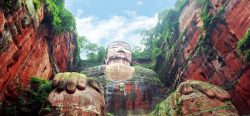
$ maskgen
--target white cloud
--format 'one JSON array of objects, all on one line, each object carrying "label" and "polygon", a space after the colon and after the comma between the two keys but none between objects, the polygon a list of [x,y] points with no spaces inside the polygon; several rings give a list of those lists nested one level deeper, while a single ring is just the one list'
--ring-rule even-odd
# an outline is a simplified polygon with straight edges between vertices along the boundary
[{"label": "white cloud", "polygon": [[142,38],[138,32],[145,29],[149,29],[157,24],[157,14],[153,17],[142,16],[136,15],[136,11],[123,11],[133,17],[127,18],[124,16],[110,16],[110,18],[105,20],[101,20],[94,16],[83,17],[83,18],[76,17],[77,29],[78,34],[81,36],[85,36],[92,42],[97,44],[98,45],[103,45],[104,47],[108,47],[107,46],[110,42],[119,40],[120,41],[124,41],[128,43],[132,46],[136,45],[140,45],[140,42]]},{"label": "white cloud", "polygon": [[136,11],[124,10],[125,11],[121,11],[124,13],[128,15],[128,16],[135,17],[136,15]]},{"label": "white cloud", "polygon": [[136,4],[137,5],[139,6],[143,4],[143,2],[141,1],[137,1]]},{"label": "white cloud", "polygon": [[82,9],[78,8],[76,17],[80,17],[83,12],[84,14],[84,11]]}]

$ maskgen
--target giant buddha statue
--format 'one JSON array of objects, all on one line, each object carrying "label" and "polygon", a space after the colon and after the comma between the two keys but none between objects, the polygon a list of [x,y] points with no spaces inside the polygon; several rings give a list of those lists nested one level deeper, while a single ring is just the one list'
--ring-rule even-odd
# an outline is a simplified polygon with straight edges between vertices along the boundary
[{"label": "giant buddha statue", "polygon": [[[107,111],[115,115],[147,115],[154,110],[156,105],[165,99],[162,92],[162,85],[154,71],[140,67],[131,67],[131,47],[127,43],[120,41],[116,41],[109,44],[105,59],[105,65],[87,68],[80,73],[68,72],[56,74],[51,85],[54,89],[49,95],[43,107],[42,112],[45,115],[106,115]],[[216,99],[218,103],[230,99],[230,95],[226,91],[212,85],[196,81],[191,82],[186,82],[181,84],[177,91],[179,98],[183,97],[183,99],[194,98],[191,96],[203,96],[202,99]],[[50,112],[43,111],[44,108],[51,108]],[[177,112],[176,110],[172,110],[170,111]],[[160,114],[158,111],[156,114]]]},{"label": "giant buddha statue", "polygon": [[123,81],[129,79],[134,71],[134,67],[132,67],[130,66],[132,58],[131,57],[131,49],[129,45],[127,43],[118,41],[119,42],[115,41],[117,42],[113,42],[108,46],[108,50],[105,58],[105,62],[107,67],[106,74],[107,72],[107,79],[110,80],[119,81]]}]

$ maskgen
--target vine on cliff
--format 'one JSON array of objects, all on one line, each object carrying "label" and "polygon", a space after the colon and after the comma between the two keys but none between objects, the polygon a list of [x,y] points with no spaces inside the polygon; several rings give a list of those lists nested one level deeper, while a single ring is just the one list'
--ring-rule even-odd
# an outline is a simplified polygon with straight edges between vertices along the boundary
[{"label": "vine on cliff", "polygon": [[64,5],[64,0],[46,0],[46,5],[48,5],[51,7],[46,10],[49,10],[50,14],[49,19],[50,17],[50,22],[49,22],[52,26],[53,29],[55,29],[55,34],[61,34],[59,33],[69,32],[73,30],[71,29],[76,29],[76,24],[75,19],[72,13],[65,8]]},{"label": "vine on cliff", "polygon": [[239,41],[237,45],[237,49],[239,50],[240,54],[243,54],[244,56],[244,60],[246,61],[250,61],[250,28],[248,28],[247,33],[246,31],[245,37],[244,37],[240,40]]},{"label": "vine on cliff", "polygon": [[34,0],[33,2],[36,10],[38,11],[40,8],[41,4],[39,0]]},{"label": "vine on cliff", "polygon": [[21,5],[21,2],[18,0],[0,0],[0,9],[3,10],[4,13],[7,17],[7,15],[12,13],[16,11]]},{"label": "vine on cliff", "polygon": [[167,9],[160,12],[158,16],[158,23],[155,27],[150,29],[151,30],[145,30],[141,32],[142,37],[143,35],[143,40],[141,41],[146,47],[143,52],[145,54],[146,58],[149,58],[154,59],[155,64],[154,65],[154,70],[158,73],[161,80],[164,84],[166,86],[170,86],[168,85],[173,82],[168,81],[171,77],[171,76],[175,75],[175,71],[177,71],[177,69],[172,72],[168,69],[170,68],[174,68],[173,69],[177,68],[177,64],[172,67],[167,63],[174,60],[174,59],[170,57],[177,54],[180,49],[180,46],[177,45],[180,41],[184,35],[184,33],[180,34],[179,27],[179,21],[178,19],[181,12],[183,8],[187,5],[188,1],[186,0],[177,0],[175,4],[175,8],[173,9]]},{"label": "vine on cliff", "polygon": [[[143,35],[143,40],[141,41],[146,47],[143,52],[145,53],[147,58],[151,58],[157,60],[161,52],[163,53],[165,46],[167,49],[171,49],[171,45],[172,45],[176,42],[176,38],[178,38],[179,34],[179,25],[178,18],[182,10],[187,3],[187,0],[177,0],[175,4],[175,9],[166,9],[160,12],[158,16],[158,24],[154,27],[149,30],[143,30],[141,33],[142,37]],[[162,45],[162,41],[166,43],[166,45]]]},{"label": "vine on cliff", "polygon": [[[201,19],[203,23],[202,27],[200,28],[200,32],[201,34],[199,38],[198,45],[199,46],[203,48],[201,49],[205,49],[204,46],[205,44],[212,45],[210,39],[209,39],[210,37],[209,36],[212,30],[212,29],[217,22],[221,20],[221,15],[224,11],[225,7],[226,7],[230,0],[228,0],[226,4],[221,8],[218,10],[214,16],[211,15],[213,14],[209,12],[209,4],[210,4],[209,0],[206,0],[204,4],[205,4],[202,11],[200,13]],[[203,33],[203,32],[205,32],[204,36]]]}]

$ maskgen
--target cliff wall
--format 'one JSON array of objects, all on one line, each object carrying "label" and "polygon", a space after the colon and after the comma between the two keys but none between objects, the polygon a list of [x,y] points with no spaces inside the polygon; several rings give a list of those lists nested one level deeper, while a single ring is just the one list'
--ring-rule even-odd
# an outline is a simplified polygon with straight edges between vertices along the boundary
[{"label": "cliff wall", "polygon": [[[220,86],[229,92],[232,98],[232,102],[242,114],[250,114],[250,90],[249,86],[250,82],[250,75],[249,60],[244,59],[243,55],[239,54],[237,47],[238,41],[242,39],[250,26],[250,18],[249,20],[250,12],[250,1],[244,0],[216,0],[210,1],[207,5],[198,5],[197,0],[188,0],[187,4],[183,9],[179,17],[179,25],[180,33],[179,40],[175,39],[175,44],[171,46],[173,50],[164,50],[167,43],[162,44],[162,51],[167,51],[163,53],[163,58],[157,60],[156,65],[156,70],[164,84],[171,90],[169,93],[174,90],[181,82],[189,80],[198,80],[203,81]],[[206,19],[200,16],[202,12],[204,12],[205,6],[208,10],[209,23],[205,24]]]},{"label": "cliff wall", "polygon": [[76,64],[73,64],[76,42],[76,35],[74,31],[64,33],[56,35],[54,29],[50,28],[51,26],[46,22],[51,19],[49,19],[49,6],[41,2],[39,10],[35,4],[32,0],[12,0],[8,6],[4,5],[1,5],[0,16],[0,62],[1,60],[0,69],[0,90],[2,99],[14,99],[16,95],[15,91],[13,89],[16,82],[20,83],[24,88],[29,88],[29,80],[31,76],[35,76],[43,78],[47,80],[54,74],[60,72],[64,72],[71,69]]}]

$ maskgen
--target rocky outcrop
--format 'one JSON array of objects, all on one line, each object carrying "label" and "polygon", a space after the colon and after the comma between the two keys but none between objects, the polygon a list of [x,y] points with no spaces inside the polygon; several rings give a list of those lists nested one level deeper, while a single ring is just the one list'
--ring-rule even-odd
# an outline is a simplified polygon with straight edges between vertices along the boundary
[{"label": "rocky outcrop", "polygon": [[40,8],[36,10],[34,6],[33,0],[25,0],[23,1],[17,0],[11,2],[11,9],[5,6],[0,12],[0,62],[1,60],[0,68],[0,86],[1,98],[4,99],[15,98],[15,93],[13,89],[15,82],[21,83],[24,88],[29,88],[29,80],[31,76],[36,76],[41,77],[47,80],[55,73],[61,72],[65,72],[69,66],[73,61],[73,55],[75,54],[76,36],[75,31],[67,32],[63,34],[55,35],[54,30],[50,28],[47,22],[49,13],[45,10],[48,6],[42,3]]},{"label": "rocky outcrop", "polygon": [[[205,7],[197,4],[197,0],[188,0],[188,4],[184,8],[179,17],[179,28],[183,35],[180,40],[176,42],[174,49],[174,53],[164,61],[159,60],[156,67],[157,71],[161,76],[161,78],[164,83],[170,90],[174,91],[181,82],[191,80],[198,80],[217,85],[228,91],[232,98],[232,102],[237,109],[243,114],[250,114],[250,90],[248,86],[250,77],[250,65],[249,61],[245,61],[242,55],[239,54],[237,48],[236,48],[238,41],[244,37],[247,30],[250,26],[250,8],[249,10],[250,1],[242,0],[214,0],[209,2],[208,7],[209,13],[211,13],[211,18],[216,18],[215,23],[211,28],[211,30],[201,28],[203,24],[200,15],[201,10]],[[169,53],[166,51],[165,56]]]},{"label": "rocky outcrop", "polygon": [[[235,107],[234,107],[230,101],[222,101],[221,97],[226,97],[222,95],[223,91],[224,91],[224,95],[229,95],[227,92],[218,87],[213,85],[198,81],[190,81],[188,82],[183,82],[178,88],[176,92],[171,94],[168,98],[161,103],[157,105],[156,109],[150,114],[152,115],[163,116],[167,115],[168,116],[194,116],[192,115],[219,116],[223,115],[230,116],[238,116],[238,112]],[[210,93],[217,92],[213,94],[217,94],[220,96],[212,97],[207,95],[202,92],[202,87],[210,87],[212,88],[207,88],[207,90],[212,90],[209,92],[211,96],[212,94]],[[188,87],[189,83],[191,85]],[[218,94],[219,91],[221,95]]]}]

